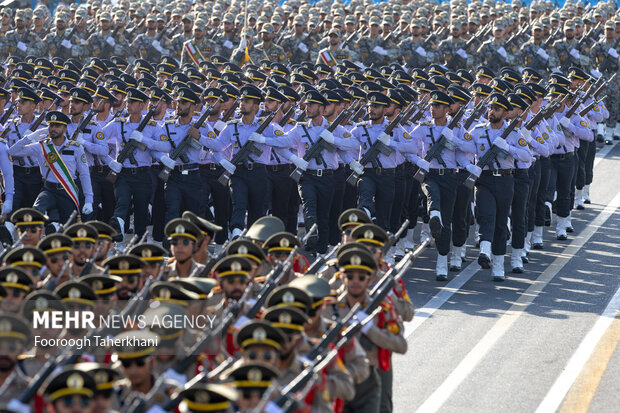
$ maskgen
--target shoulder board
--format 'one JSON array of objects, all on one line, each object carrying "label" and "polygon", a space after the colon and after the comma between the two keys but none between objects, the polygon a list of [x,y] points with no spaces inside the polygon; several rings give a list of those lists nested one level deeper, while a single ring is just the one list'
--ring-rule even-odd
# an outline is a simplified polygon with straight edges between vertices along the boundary
[{"label": "shoulder board", "polygon": [[116,122],[125,123],[127,122],[127,119],[123,117],[117,117],[115,120]]},{"label": "shoulder board", "polygon": [[94,125],[98,125],[98,124],[95,118],[92,118],[89,123],[89,124]]},{"label": "shoulder board", "polygon": [[290,119],[286,122],[289,124],[295,125],[296,123],[294,119]]},{"label": "shoulder board", "polygon": [[229,124],[234,124],[238,123],[239,120],[237,119],[234,119],[230,120],[226,123]]},{"label": "shoulder board", "polygon": [[19,125],[21,123],[21,119],[18,117],[14,117],[10,119],[10,122],[12,122],[16,124],[17,125]]},{"label": "shoulder board", "polygon": [[337,258],[333,258],[335,259],[332,259],[326,262],[326,265],[332,266],[330,265],[336,265],[338,261]]},{"label": "shoulder board", "polygon": [[431,127],[433,126],[431,122],[427,121],[424,121],[419,124],[426,126]]},{"label": "shoulder board", "polygon": [[484,122],[482,123],[480,123],[475,126],[474,129],[478,128],[482,128],[488,126],[488,123]]},{"label": "shoulder board", "polygon": [[369,125],[369,121],[361,121],[363,122],[359,122],[355,125],[358,126],[367,126]]},{"label": "shoulder board", "polygon": [[165,124],[174,124],[176,121],[176,119],[167,119],[166,121],[165,119]]},{"label": "shoulder board", "polygon": [[153,120],[149,120],[147,124],[151,126],[157,126],[157,122]]},{"label": "shoulder board", "polygon": [[213,287],[211,291],[212,294],[217,294],[221,293],[221,287],[218,285],[217,285]]},{"label": "shoulder board", "polygon": [[265,282],[267,277],[265,276],[261,276],[257,277],[254,277],[254,281],[258,283],[263,283]]},{"label": "shoulder board", "polygon": [[8,144],[7,143],[6,139],[4,139],[0,138],[0,143],[4,144]]},{"label": "shoulder board", "polygon": [[17,360],[19,361],[23,361],[29,359],[34,359],[35,356],[32,354],[21,354],[17,356]]}]

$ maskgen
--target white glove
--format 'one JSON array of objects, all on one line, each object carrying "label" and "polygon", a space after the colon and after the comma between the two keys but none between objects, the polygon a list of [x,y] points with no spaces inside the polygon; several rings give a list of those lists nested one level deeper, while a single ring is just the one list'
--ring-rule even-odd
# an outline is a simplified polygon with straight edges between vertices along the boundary
[{"label": "white glove", "polygon": [[26,52],[27,48],[27,45],[24,43],[20,41],[19,43],[18,41],[17,48],[19,49],[25,52]]},{"label": "white glove", "polygon": [[251,321],[249,318],[243,315],[241,315],[236,321],[233,326],[234,329],[236,330],[240,330],[246,323]]},{"label": "white glove", "polygon": [[226,40],[223,44],[223,46],[229,49],[232,49],[234,47],[232,42],[230,40]]},{"label": "white glove", "polygon": [[122,168],[122,164],[114,160],[110,162],[109,166],[112,171],[118,174],[119,173],[121,172]]},{"label": "white glove", "polygon": [[580,58],[580,54],[579,51],[573,48],[572,50],[571,48],[570,55],[572,56],[576,59],[578,59]]},{"label": "white glove", "polygon": [[221,121],[223,120],[219,120],[217,121],[216,121],[213,128],[217,131],[218,131],[218,133],[222,131],[226,126],[226,122]]},{"label": "white glove", "polygon": [[176,162],[173,160],[167,155],[163,155],[160,159],[160,161],[166,168],[170,169],[174,169]]},{"label": "white glove", "polygon": [[497,51],[503,58],[506,58],[507,57],[507,53],[505,49],[504,49],[502,45]]},{"label": "white glove", "polygon": [[240,50],[244,50],[247,45],[247,41],[245,37],[242,37],[241,41],[240,39],[240,44],[239,48]]},{"label": "white glove", "polygon": [[[362,322],[367,318],[368,318],[368,314],[361,310],[356,313],[355,317],[357,321]],[[373,321],[369,321],[367,324],[362,327],[362,333],[366,334],[371,329],[373,325]]]},{"label": "white glove", "polygon": [[11,200],[7,200],[3,203],[1,213],[4,214],[8,214],[12,211],[13,207],[13,201]]},{"label": "white glove", "polygon": [[564,116],[564,117],[561,118],[559,122],[563,128],[568,129],[569,129],[570,124],[570,120]]},{"label": "white glove", "polygon": [[309,163],[302,158],[301,158],[296,155],[292,155],[289,159],[296,167],[304,171],[306,171]]},{"label": "white glove", "polygon": [[252,133],[248,139],[250,141],[251,141],[262,144],[266,142],[266,138],[261,134],[255,132],[253,133]]},{"label": "white glove", "polygon": [[521,128],[520,131],[520,133],[525,139],[528,143],[532,140],[531,135],[531,131],[526,128]]},{"label": "white glove", "polygon": [[26,404],[23,403],[16,399],[11,399],[7,405],[8,409],[18,413],[29,413],[30,411],[30,407]]},{"label": "white glove", "polygon": [[424,48],[423,49],[420,45],[419,47],[415,49],[415,52],[422,56],[422,57],[426,57],[427,53]]},{"label": "white glove", "polygon": [[389,146],[391,139],[389,135],[388,135],[384,132],[382,132],[376,139],[384,144]]},{"label": "white glove", "polygon": [[83,214],[87,215],[92,213],[93,212],[93,208],[92,203],[86,203],[83,205],[82,212]]},{"label": "white glove", "polygon": [[309,49],[308,48],[306,44],[302,42],[300,42],[298,46],[298,47],[302,52],[307,53]]},{"label": "white glove", "polygon": [[137,130],[135,130],[130,134],[129,138],[130,140],[134,140],[137,142],[142,142],[143,138],[143,133]]},{"label": "white glove", "polygon": [[462,49],[458,49],[456,53],[464,59],[467,59],[468,57],[467,53]]},{"label": "white glove", "polygon": [[184,374],[178,373],[174,370],[174,369],[170,368],[164,372],[164,378],[175,382],[179,384],[179,386],[182,386],[186,384],[187,380],[186,376]]},{"label": "white glove", "polygon": [[444,127],[441,134],[442,136],[446,137],[447,141],[451,143],[452,143],[454,135],[453,131],[449,128],[448,127]]},{"label": "white glove", "polygon": [[592,75],[593,76],[598,79],[599,78],[602,76],[602,75],[603,74],[595,69],[591,69],[590,72]]},{"label": "white glove", "polygon": [[507,152],[509,151],[509,146],[505,139],[498,137],[493,141],[493,145]]},{"label": "white glove", "polygon": [[76,138],[75,141],[78,145],[83,145],[83,144],[85,141],[83,137],[83,133],[81,131]]},{"label": "white glove", "polygon": [[35,131],[27,135],[26,136],[27,139],[34,143],[39,141],[44,138],[47,134],[47,130],[43,128]]},{"label": "white glove", "polygon": [[362,175],[364,171],[364,167],[359,162],[354,160],[355,161],[352,161],[348,164],[351,169],[352,170],[358,175]]},{"label": "white glove", "polygon": [[147,413],[167,413],[165,410],[157,405],[153,405],[153,406],[149,408],[146,412]]},{"label": "white glove", "polygon": [[66,48],[72,48],[72,43],[68,40],[66,39],[61,42],[61,45]]},{"label": "white glove", "polygon": [[619,56],[615,48],[611,48],[608,50],[608,54],[614,58],[616,58],[616,60]]},{"label": "white glove", "polygon": [[153,40],[152,45],[157,51],[161,53],[163,50],[159,41],[157,40]]},{"label": "white glove", "polygon": [[545,61],[548,60],[549,56],[546,52],[546,51],[541,48],[539,48],[536,53],[544,59]]},{"label": "white glove", "polygon": [[387,51],[380,46],[376,46],[373,48],[373,52],[377,53],[383,56],[387,55]]},{"label": "white glove", "polygon": [[333,144],[334,142],[334,137],[332,133],[326,129],[320,133],[319,137],[324,140],[328,143]]},{"label": "white glove", "polygon": [[429,162],[422,158],[420,158],[416,164],[418,167],[426,172],[429,172],[430,168],[430,162]]},{"label": "white glove", "polygon": [[470,164],[466,166],[466,170],[471,174],[477,177],[478,178],[480,177],[482,170],[481,168],[473,164]]},{"label": "white glove", "polygon": [[235,171],[236,169],[235,165],[230,162],[230,161],[224,159],[220,161],[221,166],[228,172],[232,175]]},{"label": "white glove", "polygon": [[111,46],[115,46],[116,43],[113,37],[112,36],[108,36],[105,41],[107,41],[105,42]]}]

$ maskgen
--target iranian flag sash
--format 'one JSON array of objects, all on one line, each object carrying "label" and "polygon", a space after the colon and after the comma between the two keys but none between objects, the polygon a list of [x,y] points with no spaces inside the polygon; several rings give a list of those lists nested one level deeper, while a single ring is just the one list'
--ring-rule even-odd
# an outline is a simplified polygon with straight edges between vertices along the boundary
[{"label": "iranian flag sash", "polygon": [[327,51],[323,51],[319,54],[324,63],[328,65],[332,71],[333,72],[334,72],[333,65],[334,67],[338,63],[336,59],[332,54],[330,51],[326,50]]},{"label": "iranian flag sash", "polygon": [[54,146],[52,142],[46,143],[40,141],[39,143],[47,165],[58,181],[75,204],[78,210],[80,210],[77,187],[65,163]]},{"label": "iranian flag sash", "polygon": [[202,54],[198,48],[195,45],[193,41],[190,41],[184,44],[186,50],[189,54],[192,60],[198,65],[199,65],[205,60]]}]

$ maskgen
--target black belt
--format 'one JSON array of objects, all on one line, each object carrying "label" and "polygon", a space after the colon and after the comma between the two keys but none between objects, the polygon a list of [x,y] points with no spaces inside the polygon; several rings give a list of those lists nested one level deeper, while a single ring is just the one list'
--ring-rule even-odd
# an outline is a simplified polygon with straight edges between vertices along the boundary
[{"label": "black belt", "polygon": [[396,170],[396,168],[367,168],[367,170],[373,172],[377,175],[394,175]]},{"label": "black belt", "polygon": [[499,176],[503,176],[512,175],[513,171],[512,169],[498,169],[500,170],[494,169],[496,170],[484,170],[482,171],[482,175]]},{"label": "black belt", "polygon": [[561,154],[554,154],[550,156],[553,159],[568,159],[573,157],[574,155],[574,153],[570,152],[569,153]]},{"label": "black belt", "polygon": [[247,165],[248,166],[242,164],[242,165],[237,166],[237,169],[244,169],[249,171],[261,168],[265,168],[266,166],[265,164],[259,163],[251,163]]},{"label": "black belt", "polygon": [[528,173],[529,169],[530,168],[523,168],[519,169],[515,169],[514,172],[516,174],[524,174]]},{"label": "black belt", "polygon": [[109,173],[110,169],[108,166],[102,165],[98,165],[100,166],[93,166],[89,167],[90,174],[91,173],[96,173],[105,174]]},{"label": "black belt", "polygon": [[454,174],[459,172],[459,169],[445,168],[431,168],[430,170],[429,168],[429,173],[435,174],[440,176],[443,175]]},{"label": "black belt", "polygon": [[30,174],[35,172],[40,173],[40,171],[39,167],[28,167],[14,166],[14,170],[17,171],[19,171],[25,174]]},{"label": "black belt", "polygon": [[406,163],[403,163],[399,165],[395,168],[397,172],[402,171],[404,171],[406,168]]},{"label": "black belt", "polygon": [[60,190],[64,190],[64,187],[59,183],[52,182],[48,181],[45,181],[44,186],[47,188]]},{"label": "black belt", "polygon": [[307,170],[303,173],[310,175],[319,177],[321,176],[328,175],[332,175],[334,174],[334,170],[330,169],[319,169],[317,170]]},{"label": "black belt", "polygon": [[267,165],[267,169],[270,171],[274,172],[283,171],[290,171],[292,166],[292,164],[276,164],[274,165]]},{"label": "black belt", "polygon": [[136,168],[130,167],[123,167],[121,171],[121,174],[130,174],[134,175],[142,172],[146,172],[150,170],[152,168],[149,166],[145,166],[141,167],[134,167]]},{"label": "black belt", "polygon": [[173,172],[185,175],[199,173],[199,164],[195,163],[190,164],[178,165],[174,168]]},{"label": "black belt", "polygon": [[200,167],[199,168],[203,170],[214,170],[214,171],[218,170],[223,169],[221,166],[213,162],[209,163],[200,165]]}]

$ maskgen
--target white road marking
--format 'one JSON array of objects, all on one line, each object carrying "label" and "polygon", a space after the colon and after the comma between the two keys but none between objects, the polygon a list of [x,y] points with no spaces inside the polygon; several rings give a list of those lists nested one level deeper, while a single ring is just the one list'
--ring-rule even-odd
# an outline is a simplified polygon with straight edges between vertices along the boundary
[{"label": "white road marking", "polygon": [[444,381],[416,411],[425,413],[438,411],[448,399],[510,328],[519,318],[523,312],[570,260],[612,215],[620,205],[620,193],[618,193],[610,203],[599,214],[571,243],[549,266],[504,314],[476,345],[472,349]]}]

